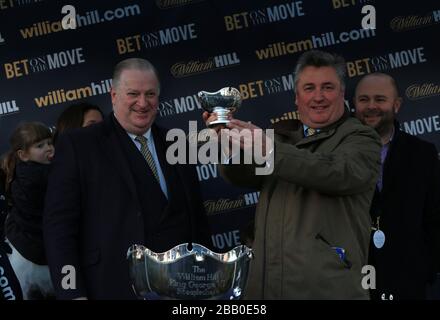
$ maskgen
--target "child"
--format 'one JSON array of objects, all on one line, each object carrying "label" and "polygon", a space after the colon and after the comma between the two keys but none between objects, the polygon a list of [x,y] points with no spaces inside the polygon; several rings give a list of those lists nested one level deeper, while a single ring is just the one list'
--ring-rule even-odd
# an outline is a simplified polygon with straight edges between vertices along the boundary
[{"label": "child", "polygon": [[23,299],[42,299],[53,295],[53,289],[50,279],[44,248],[42,225],[42,217],[50,163],[54,155],[54,148],[52,142],[52,135],[49,129],[43,124],[34,122],[28,122],[20,125],[15,129],[10,139],[11,148],[3,160],[2,167],[6,174],[6,193],[11,205],[5,224],[6,242],[10,248],[8,258],[22,289]]}]

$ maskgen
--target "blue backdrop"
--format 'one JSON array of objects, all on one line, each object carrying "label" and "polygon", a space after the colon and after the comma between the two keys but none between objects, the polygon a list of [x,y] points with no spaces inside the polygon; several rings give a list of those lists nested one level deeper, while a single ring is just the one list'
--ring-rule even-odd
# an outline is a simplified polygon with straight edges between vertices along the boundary
[{"label": "blue backdrop", "polygon": [[[201,109],[195,97],[199,90],[215,91],[226,86],[234,86],[241,91],[243,98],[242,107],[235,117],[251,121],[264,128],[281,119],[295,116],[292,70],[300,54],[313,48],[339,53],[346,58],[348,75],[347,100],[351,101],[354,87],[361,76],[376,71],[387,72],[396,78],[404,101],[399,117],[404,130],[440,146],[440,119],[439,115],[440,93],[440,50],[437,42],[440,29],[440,6],[438,1],[420,0],[416,2],[344,0],[261,1],[227,0],[220,1],[188,0],[126,1],[117,0],[97,1],[0,0],[0,153],[7,151],[10,132],[20,121],[37,120],[53,127],[58,116],[65,107],[80,100],[87,100],[98,105],[107,113],[111,111],[109,92],[112,69],[117,62],[128,57],[148,58],[159,69],[162,85],[160,110],[157,122],[166,127],[188,129],[188,120],[196,120],[200,129],[204,128],[201,119]],[[222,251],[240,243],[241,231],[253,216],[259,193],[230,186],[220,178],[214,165],[199,165],[197,169],[201,183],[206,207],[214,230],[213,238],[217,248]],[[366,3],[376,7],[377,25],[376,30],[362,30],[362,8]],[[77,29],[63,30],[60,22],[65,15],[61,12],[63,5],[73,5],[77,12]]]}]

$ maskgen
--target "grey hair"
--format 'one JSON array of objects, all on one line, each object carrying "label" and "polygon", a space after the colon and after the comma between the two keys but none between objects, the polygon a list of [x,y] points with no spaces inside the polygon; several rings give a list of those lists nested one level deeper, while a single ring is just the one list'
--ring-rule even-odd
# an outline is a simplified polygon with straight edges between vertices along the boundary
[{"label": "grey hair", "polygon": [[300,73],[308,66],[317,67],[330,67],[334,68],[339,79],[341,84],[342,88],[346,88],[345,87],[346,65],[343,57],[338,55],[322,51],[316,50],[311,50],[301,55],[299,59],[295,68],[294,79],[294,89],[296,92],[297,82],[298,82]]},{"label": "grey hair", "polygon": [[115,67],[113,73],[112,82],[112,86],[116,88],[119,86],[120,82],[121,75],[124,70],[132,70],[149,71],[153,72],[157,79],[159,84],[158,87],[160,93],[160,83],[158,73],[156,69],[152,63],[145,59],[137,58],[129,58],[119,62]]}]

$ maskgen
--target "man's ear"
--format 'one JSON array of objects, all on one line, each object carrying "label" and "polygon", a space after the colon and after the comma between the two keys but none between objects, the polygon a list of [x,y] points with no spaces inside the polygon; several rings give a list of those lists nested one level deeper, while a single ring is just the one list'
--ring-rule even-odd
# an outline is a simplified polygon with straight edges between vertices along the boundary
[{"label": "man's ear", "polygon": [[112,105],[115,105],[116,95],[116,90],[112,85],[110,92],[111,97]]},{"label": "man's ear", "polygon": [[20,160],[23,161],[28,161],[29,159],[28,155],[25,151],[20,149],[20,150],[17,151],[17,155]]}]

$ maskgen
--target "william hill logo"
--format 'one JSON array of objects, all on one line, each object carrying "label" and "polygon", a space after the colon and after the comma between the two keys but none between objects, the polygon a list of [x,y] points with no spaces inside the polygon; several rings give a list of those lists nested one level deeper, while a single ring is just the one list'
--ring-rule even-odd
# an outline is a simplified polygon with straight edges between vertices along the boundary
[{"label": "william hill logo", "polygon": [[440,22],[440,9],[427,14],[423,16],[414,15],[408,16],[400,16],[393,18],[391,22],[390,21],[390,26],[392,30],[397,32],[415,29],[432,25]]},{"label": "william hill logo", "polygon": [[15,100],[11,100],[13,101],[0,102],[0,116],[10,115],[11,114],[18,113],[20,110],[18,106],[17,107],[16,102]]},{"label": "william hill logo", "polygon": [[280,117],[278,117],[270,119],[270,121],[272,124],[285,120],[297,120],[299,119],[299,115],[298,111],[291,111],[285,113]]},{"label": "william hill logo", "polygon": [[179,78],[193,75],[207,72],[223,68],[235,66],[240,64],[240,60],[237,55],[234,51],[233,53],[222,54],[214,57],[211,57],[204,61],[198,60],[193,60],[186,62],[180,62],[173,65],[170,70],[172,74],[175,78]]},{"label": "william hill logo", "polygon": [[48,92],[45,96],[38,97],[34,99],[35,105],[39,108],[62,103],[74,101],[93,96],[101,95],[110,92],[112,79],[106,79],[108,80],[103,80],[99,83],[92,82],[89,86],[69,90],[59,89]]},{"label": "william hill logo", "polygon": [[206,211],[208,215],[215,215],[224,212],[231,211],[252,206],[256,205],[259,200],[259,192],[254,192],[250,193],[244,194],[235,199],[225,199],[223,198],[215,200],[208,200],[204,202],[204,206]]},{"label": "william hill logo", "polygon": [[222,199],[212,200],[208,200],[204,201],[204,205],[206,213],[210,216],[218,214],[223,212],[235,210],[240,209],[246,207],[246,205],[243,199],[228,199],[220,198]]},{"label": "william hill logo", "polygon": [[195,3],[201,2],[204,0],[157,0],[155,1],[158,8],[163,9],[167,9],[172,8],[179,7]]},{"label": "william hill logo", "polygon": [[432,97],[433,96],[440,95],[440,86],[432,83],[425,83],[423,84],[416,84],[412,85],[406,89],[406,96],[411,100],[416,100],[424,98]]}]

